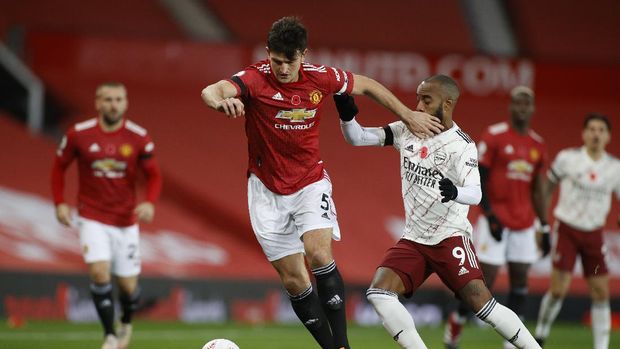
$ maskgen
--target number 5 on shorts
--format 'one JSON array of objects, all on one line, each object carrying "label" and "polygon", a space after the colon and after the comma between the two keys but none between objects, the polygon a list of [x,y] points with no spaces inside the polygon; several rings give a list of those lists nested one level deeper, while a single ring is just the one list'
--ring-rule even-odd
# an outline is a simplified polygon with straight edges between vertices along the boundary
[{"label": "number 5 on shorts", "polygon": [[322,200],[323,204],[320,206],[323,210],[328,211],[330,207],[329,199],[329,195],[328,195],[324,193],[322,196]]}]

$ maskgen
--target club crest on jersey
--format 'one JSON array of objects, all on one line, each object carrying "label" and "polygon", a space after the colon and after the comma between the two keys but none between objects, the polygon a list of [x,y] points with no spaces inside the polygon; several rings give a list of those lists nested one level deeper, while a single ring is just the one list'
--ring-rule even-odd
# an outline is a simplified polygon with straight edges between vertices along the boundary
[{"label": "club crest on jersey", "polygon": [[123,144],[119,149],[119,153],[124,157],[129,157],[133,152],[133,147],[129,144]]},{"label": "club crest on jersey", "polygon": [[531,150],[530,148],[530,158],[531,158],[533,162],[535,162],[540,158],[540,154],[538,150],[536,148],[532,148]]},{"label": "club crest on jersey", "polygon": [[293,123],[303,122],[308,119],[314,118],[317,110],[315,109],[307,110],[304,108],[299,109],[285,110],[280,110],[275,117],[279,119],[287,119]]},{"label": "club crest on jersey", "polygon": [[299,105],[301,102],[301,97],[298,95],[293,95],[291,99],[291,103],[294,105]]},{"label": "club crest on jersey", "polygon": [[318,90],[313,90],[310,94],[309,96],[312,103],[316,105],[317,104],[322,100],[322,93]]},{"label": "club crest on jersey", "polygon": [[446,161],[447,157],[447,155],[444,151],[438,150],[433,153],[433,158],[434,164],[438,166],[442,164]]}]

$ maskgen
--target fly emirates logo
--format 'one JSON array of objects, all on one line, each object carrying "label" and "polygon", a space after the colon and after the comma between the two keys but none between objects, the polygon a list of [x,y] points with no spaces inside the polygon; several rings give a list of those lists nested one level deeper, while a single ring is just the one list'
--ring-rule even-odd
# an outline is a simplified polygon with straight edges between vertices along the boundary
[{"label": "fly emirates logo", "polygon": [[317,109],[312,109],[308,110],[304,108],[299,109],[280,110],[275,117],[277,119],[285,119],[289,121],[289,123],[275,123],[274,126],[276,129],[287,130],[303,130],[308,129],[313,127],[315,123],[314,121],[307,123],[304,122],[309,119],[313,119],[316,115]]},{"label": "fly emirates logo", "polygon": [[442,173],[438,170],[433,168],[428,168],[420,165],[413,162],[407,157],[403,157],[402,165],[405,171],[403,175],[407,181],[415,185],[424,186],[431,188],[435,188],[437,183],[444,177]]}]

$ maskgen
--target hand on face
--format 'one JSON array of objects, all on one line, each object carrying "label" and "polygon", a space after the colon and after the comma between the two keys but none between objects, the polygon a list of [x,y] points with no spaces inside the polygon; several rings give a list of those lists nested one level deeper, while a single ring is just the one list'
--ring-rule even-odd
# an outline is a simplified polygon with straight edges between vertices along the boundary
[{"label": "hand on face", "polygon": [[441,133],[444,128],[439,118],[423,112],[409,110],[409,111],[402,116],[402,120],[410,131],[415,135],[420,138],[424,139],[435,135]]}]

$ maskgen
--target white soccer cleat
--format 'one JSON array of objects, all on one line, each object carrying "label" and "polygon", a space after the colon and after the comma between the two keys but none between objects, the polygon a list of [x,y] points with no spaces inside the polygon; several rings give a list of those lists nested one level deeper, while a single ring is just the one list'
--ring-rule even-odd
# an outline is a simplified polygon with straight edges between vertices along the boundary
[{"label": "white soccer cleat", "polygon": [[118,341],[118,349],[127,349],[130,341],[131,340],[132,330],[132,324],[125,324],[121,323],[117,331]]},{"label": "white soccer cleat", "polygon": [[116,336],[112,334],[108,334],[105,338],[102,346],[101,349],[119,349],[118,344],[118,340]]}]

